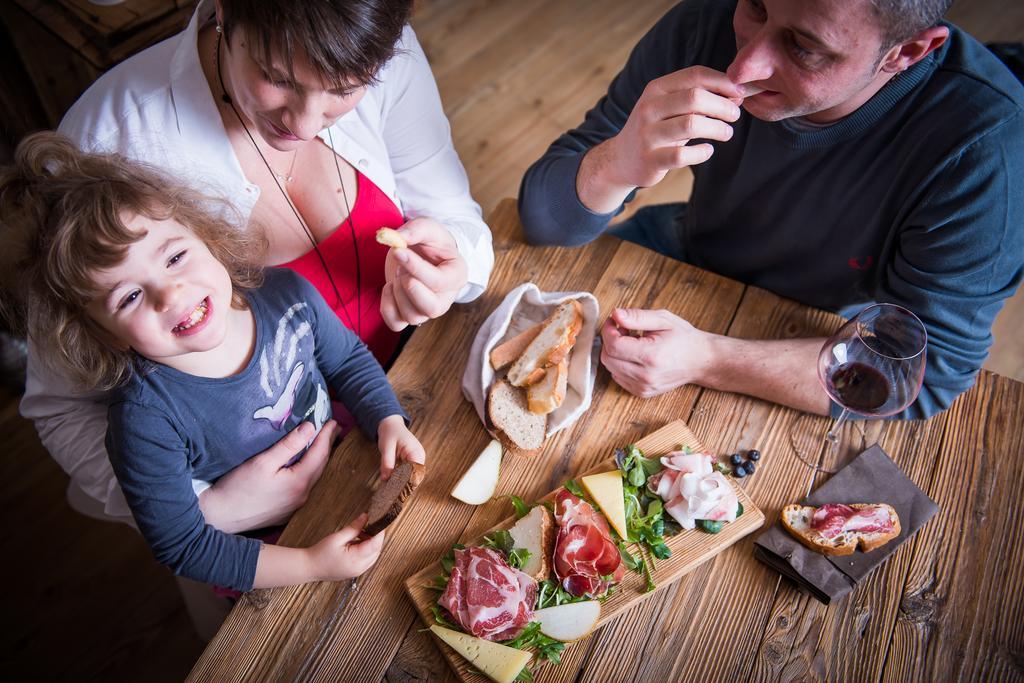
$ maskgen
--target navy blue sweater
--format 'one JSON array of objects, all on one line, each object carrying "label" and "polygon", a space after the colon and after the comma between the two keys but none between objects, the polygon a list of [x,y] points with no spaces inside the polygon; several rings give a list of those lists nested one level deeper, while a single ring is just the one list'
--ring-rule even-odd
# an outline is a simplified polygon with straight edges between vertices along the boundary
[{"label": "navy blue sweater", "polygon": [[[850,315],[872,302],[896,302],[915,312],[926,324],[930,339],[924,386],[917,402],[898,417],[921,418],[941,411],[972,384],[992,342],[991,326],[999,309],[1021,280],[1024,256],[1024,88],[985,47],[951,24],[949,41],[937,51],[898,76],[853,114],[821,130],[802,130],[788,122],[766,123],[743,113],[729,142],[717,143],[711,160],[693,168],[696,183],[680,231],[686,259],[691,263],[819,308]],[[737,53],[732,23],[735,0],[687,0],[669,11],[636,46],[623,70],[579,127],[561,136],[527,172],[521,186],[519,209],[528,241],[539,244],[579,245],[598,237],[617,213],[595,214],[581,204],[574,188],[579,165],[588,150],[619,132],[648,81],[686,67],[702,64],[724,72]]]},{"label": "navy blue sweater", "polygon": [[162,365],[147,362],[145,371],[137,373],[117,394],[108,411],[107,447],[110,458],[137,525],[158,560],[179,575],[244,591],[252,588],[260,546],[259,540],[221,532],[205,522],[191,480],[213,482],[242,463],[273,445],[303,421],[312,421],[318,431],[331,416],[328,385],[354,416],[366,435],[375,440],[380,421],[391,415],[404,415],[380,365],[353,332],[344,327],[313,286],[290,270],[268,269],[263,287],[247,296],[256,322],[256,342],[251,360],[240,374],[218,379],[193,376]]}]

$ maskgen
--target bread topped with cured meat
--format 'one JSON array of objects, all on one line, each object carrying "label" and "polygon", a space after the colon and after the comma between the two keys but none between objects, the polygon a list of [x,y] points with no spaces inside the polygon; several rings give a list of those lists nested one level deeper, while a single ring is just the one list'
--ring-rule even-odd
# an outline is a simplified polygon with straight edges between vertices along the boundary
[{"label": "bread topped with cured meat", "polygon": [[497,379],[488,390],[486,408],[488,425],[496,437],[509,452],[531,456],[541,450],[546,435],[548,415],[558,409],[565,399],[568,388],[569,354],[583,325],[583,308],[577,300],[568,300],[557,305],[545,320],[511,337],[493,348],[489,354],[489,362],[495,371],[508,370],[505,377]]},{"label": "bread topped with cured meat", "polygon": [[780,518],[785,529],[804,545],[815,551],[826,555],[837,556],[852,555],[859,546],[863,552],[869,552],[884,545],[894,538],[898,537],[901,531],[900,519],[896,510],[889,504],[827,504],[817,507],[792,504],[783,508]]},{"label": "bread topped with cured meat", "polygon": [[540,330],[525,348],[509,369],[507,378],[513,386],[524,387],[539,381],[544,377],[546,369],[561,362],[568,354],[574,344],[583,322],[583,308],[576,299],[562,302],[547,319]]}]

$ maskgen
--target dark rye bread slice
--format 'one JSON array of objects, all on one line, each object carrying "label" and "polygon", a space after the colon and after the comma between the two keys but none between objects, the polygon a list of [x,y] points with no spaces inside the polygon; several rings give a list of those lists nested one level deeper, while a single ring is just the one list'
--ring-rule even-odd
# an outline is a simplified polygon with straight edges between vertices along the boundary
[{"label": "dark rye bread slice", "polygon": [[519,455],[533,455],[539,452],[543,445],[547,424],[547,416],[529,412],[525,389],[514,387],[506,380],[500,380],[492,385],[488,395],[487,408],[487,415],[497,437],[507,451]]},{"label": "dark rye bread slice", "polygon": [[394,468],[390,477],[374,494],[370,502],[368,518],[363,530],[363,535],[367,537],[374,536],[382,531],[398,518],[406,501],[420,484],[425,476],[425,467],[421,464],[403,461]]}]

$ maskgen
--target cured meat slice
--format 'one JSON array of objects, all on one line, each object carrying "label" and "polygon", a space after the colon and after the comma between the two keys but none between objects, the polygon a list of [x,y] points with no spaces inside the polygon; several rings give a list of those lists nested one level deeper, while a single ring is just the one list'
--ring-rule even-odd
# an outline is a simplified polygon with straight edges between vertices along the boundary
[{"label": "cured meat slice", "polygon": [[610,586],[622,580],[625,571],[618,548],[611,538],[610,530],[604,517],[585,501],[563,489],[556,496],[556,518],[559,528],[555,546],[554,561],[555,571],[565,590],[575,596],[602,597]]},{"label": "cured meat slice", "polygon": [[845,532],[859,532],[863,533],[886,532],[892,531],[894,527],[887,509],[878,506],[855,509],[849,506],[840,504],[826,504],[816,509],[812,517],[811,527],[825,537],[831,539]]},{"label": "cured meat slice", "polygon": [[721,473],[713,471],[712,456],[708,454],[676,452],[660,458],[664,469],[648,479],[648,488],[665,502],[665,510],[685,529],[694,529],[698,519],[730,522],[735,520],[738,507],[738,500],[735,490]]},{"label": "cured meat slice", "polygon": [[500,553],[489,548],[470,547],[454,551],[455,561],[447,587],[438,602],[464,630],[475,636],[492,641],[508,640],[517,636],[531,619],[537,594],[537,582],[530,576],[509,566]]}]

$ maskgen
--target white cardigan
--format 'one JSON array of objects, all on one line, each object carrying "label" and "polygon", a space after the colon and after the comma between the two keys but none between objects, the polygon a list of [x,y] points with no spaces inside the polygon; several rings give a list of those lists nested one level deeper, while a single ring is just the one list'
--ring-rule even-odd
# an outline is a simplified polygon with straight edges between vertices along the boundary
[{"label": "white cardigan", "polygon": [[[121,153],[171,172],[205,193],[221,197],[233,203],[243,228],[261,191],[245,178],[225,131],[213,97],[200,66],[197,45],[199,29],[213,17],[213,0],[201,1],[186,30],[126,60],[96,81],[69,110],[58,129],[87,151]],[[470,194],[466,174],[452,143],[450,130],[429,65],[411,27],[405,27],[396,56],[387,63],[355,109],[339,119],[331,128],[335,152],[365,175],[389,197],[408,219],[425,215],[436,219],[451,232],[468,267],[468,282],[455,300],[463,304],[484,292],[493,264],[491,234]],[[105,453],[106,407],[103,394],[75,394],[69,382],[43,367],[30,346],[26,392],[21,404],[21,414],[34,422],[44,446],[83,491],[104,504],[108,515],[124,518],[129,512]],[[326,130],[319,136],[330,146]]]}]

